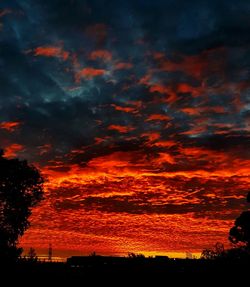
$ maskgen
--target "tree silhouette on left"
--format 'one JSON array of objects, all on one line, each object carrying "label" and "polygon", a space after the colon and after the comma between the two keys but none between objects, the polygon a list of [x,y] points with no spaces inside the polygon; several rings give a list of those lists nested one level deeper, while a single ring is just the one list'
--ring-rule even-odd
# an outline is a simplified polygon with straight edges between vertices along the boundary
[{"label": "tree silhouette on left", "polygon": [[31,208],[41,201],[43,197],[43,186],[44,180],[38,169],[28,164],[27,161],[16,159],[6,159],[2,150],[0,150],[0,259],[6,262],[11,261],[15,261],[20,256],[22,249],[17,247],[19,237],[23,235],[25,231],[29,226],[29,223],[28,219],[31,214]]}]

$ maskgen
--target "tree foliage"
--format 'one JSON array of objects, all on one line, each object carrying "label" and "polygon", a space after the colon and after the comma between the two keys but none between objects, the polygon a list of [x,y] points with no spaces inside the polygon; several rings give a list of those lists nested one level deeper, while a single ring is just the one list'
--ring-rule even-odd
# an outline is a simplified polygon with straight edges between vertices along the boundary
[{"label": "tree foliage", "polygon": [[[235,221],[234,225],[230,230],[229,235],[229,239],[232,243],[236,244],[240,243],[245,245],[247,249],[250,249],[250,212],[249,210],[241,213],[241,214]],[[250,191],[247,196],[247,201],[250,202]]]},{"label": "tree foliage", "polygon": [[9,159],[5,158],[2,151],[0,151],[0,258],[5,260],[8,259],[16,259],[20,254],[22,250],[17,247],[19,237],[23,235],[25,231],[29,226],[29,222],[28,219],[31,214],[31,208],[41,201],[43,197],[43,185],[44,181],[39,171],[35,167],[30,165],[25,161],[17,159]]}]

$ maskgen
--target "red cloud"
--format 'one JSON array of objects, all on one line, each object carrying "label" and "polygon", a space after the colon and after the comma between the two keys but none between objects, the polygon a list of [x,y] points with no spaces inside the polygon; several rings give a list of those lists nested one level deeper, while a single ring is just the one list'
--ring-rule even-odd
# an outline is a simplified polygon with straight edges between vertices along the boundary
[{"label": "red cloud", "polygon": [[71,56],[73,68],[79,70],[80,69],[80,65],[77,54],[76,53],[72,53],[72,56]]},{"label": "red cloud", "polygon": [[181,111],[191,116],[195,116],[199,115],[203,113],[225,113],[225,108],[221,106],[215,106],[213,107],[192,107],[182,108]]},{"label": "red cloud", "polygon": [[69,56],[69,52],[65,51],[60,47],[48,46],[45,46],[41,47],[37,47],[34,51],[34,55],[37,56],[54,57],[60,58],[64,60],[67,60]]},{"label": "red cloud", "polygon": [[39,149],[39,155],[43,155],[47,153],[52,149],[52,145],[50,144],[45,144],[43,145],[38,147]]},{"label": "red cloud", "polygon": [[104,142],[105,142],[105,138],[95,137],[94,140],[95,140],[95,144],[99,145],[100,144]]},{"label": "red cloud", "polygon": [[105,74],[106,72],[106,70],[102,69],[97,69],[90,67],[88,67],[83,69],[77,73],[75,79],[76,77],[76,82],[79,83],[81,78],[93,79],[91,78],[95,77],[100,76]]},{"label": "red cloud", "polygon": [[176,102],[178,93],[190,93],[193,95],[192,96],[196,97],[206,92],[204,87],[193,87],[186,83],[180,83],[173,86],[174,85],[165,85],[161,83],[156,83],[150,79],[154,76],[153,75],[152,73],[147,74],[147,75],[140,79],[139,83],[144,85],[148,87],[149,88],[149,92],[153,93],[157,92],[159,93],[168,96],[162,101],[167,103],[172,104]]},{"label": "red cloud", "polygon": [[24,149],[24,146],[19,144],[13,143],[15,144],[11,144],[11,145],[6,147],[5,149],[4,156],[7,157],[14,157],[18,154],[16,153]]},{"label": "red cloud", "polygon": [[201,126],[203,125],[199,126],[192,127],[187,131],[181,133],[181,134],[186,135],[195,135],[205,133],[207,131],[207,127],[205,126]]},{"label": "red cloud", "polygon": [[107,37],[107,25],[102,23],[98,23],[87,27],[85,30],[86,35],[94,40],[97,44],[102,45],[106,39]]},{"label": "red cloud", "polygon": [[194,97],[198,96],[202,93],[204,93],[204,87],[194,87],[190,85],[187,83],[180,83],[177,85],[177,89],[176,89],[178,93],[191,93]]},{"label": "red cloud", "polygon": [[150,83],[147,83],[145,84],[149,86],[149,91],[153,93],[154,92],[159,92],[159,93],[168,95],[168,98],[166,98],[165,102],[170,103],[170,104],[175,102],[177,99],[177,97],[176,92],[175,92],[169,87],[167,87],[163,85],[159,84],[155,84],[151,85]]},{"label": "red cloud", "polygon": [[8,14],[12,13],[12,10],[8,9],[2,9],[4,10],[0,10],[0,18]]},{"label": "red cloud", "polygon": [[124,62],[120,62],[115,64],[115,68],[116,70],[120,70],[129,69],[133,67],[134,66],[130,63]]},{"label": "red cloud", "polygon": [[106,50],[95,50],[97,51],[92,51],[90,54],[89,58],[92,60],[102,59],[102,60],[106,61],[110,61],[112,59],[112,55],[111,52],[110,52]]},{"label": "red cloud", "polygon": [[206,107],[203,109],[207,112],[214,113],[225,113],[226,111],[224,107],[220,106],[215,106],[213,107]]},{"label": "red cloud", "polygon": [[[139,84],[142,84],[148,87],[150,92],[153,93],[157,92],[167,96],[164,101],[170,104],[172,104],[176,102],[179,93],[189,93],[195,97],[206,94],[215,92],[217,93],[224,92],[228,89],[235,89],[235,87],[210,87],[205,84],[203,80],[210,74],[216,74],[223,78],[223,74],[225,70],[224,56],[226,51],[224,48],[220,48],[203,52],[197,55],[188,56],[178,55],[180,56],[178,61],[169,60],[163,53],[153,53],[153,58],[157,66],[157,67],[153,69],[149,69],[146,75],[140,79]],[[178,71],[182,72],[199,80],[202,84],[199,86],[193,86],[186,82],[176,83],[166,85],[161,82],[155,82],[154,73],[159,71],[174,72]],[[243,86],[240,88],[244,88],[244,84]]]},{"label": "red cloud", "polygon": [[147,121],[167,121],[171,119],[169,116],[161,114],[153,114],[149,116],[146,120]]},{"label": "red cloud", "polygon": [[16,130],[20,125],[22,123],[18,122],[4,122],[0,123],[0,129],[4,129],[10,132],[12,132]]},{"label": "red cloud", "polygon": [[110,125],[108,128],[108,130],[113,130],[117,131],[121,133],[126,133],[131,131],[135,129],[135,128],[130,126],[114,125]]},{"label": "red cloud", "polygon": [[[221,72],[224,66],[225,52],[226,52],[225,48],[221,47],[221,48],[205,51],[200,54],[196,55],[188,56],[182,56],[181,60],[173,62],[168,59],[161,53],[153,53],[153,57],[158,64],[160,68],[160,70],[170,72],[181,71],[202,81],[202,76],[208,73]],[[218,57],[211,57],[215,55]]]},{"label": "red cloud", "polygon": [[127,103],[131,105],[136,107],[138,109],[142,108],[143,104],[143,102],[141,101],[127,101]]},{"label": "red cloud", "polygon": [[191,116],[195,116],[200,114],[200,111],[196,108],[189,107],[185,108],[182,108],[181,111]]}]

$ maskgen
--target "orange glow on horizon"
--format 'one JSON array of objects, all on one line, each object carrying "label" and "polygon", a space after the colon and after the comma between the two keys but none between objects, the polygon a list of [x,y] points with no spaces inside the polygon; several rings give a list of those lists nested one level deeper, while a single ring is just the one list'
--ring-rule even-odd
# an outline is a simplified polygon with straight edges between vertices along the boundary
[{"label": "orange glow on horizon", "polygon": [[[183,257],[186,251],[199,254],[203,248],[213,246],[218,240],[228,246],[227,235],[233,219],[216,219],[217,211],[203,211],[203,215],[198,216],[192,209],[195,205],[203,206],[203,198],[207,201],[215,199],[231,197],[237,199],[244,198],[230,186],[237,186],[237,190],[246,189],[250,182],[249,176],[250,172],[249,161],[243,161],[239,164],[232,164],[232,160],[225,153],[218,153],[202,148],[180,147],[180,155],[174,157],[166,153],[161,153],[153,160],[137,152],[115,152],[105,156],[100,156],[93,159],[83,168],[75,164],[67,166],[67,171],[61,171],[59,167],[66,166],[61,162],[53,163],[43,168],[43,173],[47,179],[46,186],[45,200],[34,210],[31,219],[31,227],[21,240],[21,245],[26,248],[32,246],[40,250],[47,248],[48,244],[52,243],[56,250],[67,250],[67,256],[74,254],[82,254],[87,255],[94,251],[98,254],[127,256],[128,252],[141,253],[147,256],[152,255],[168,255],[172,253],[172,257]],[[158,171],[166,164],[175,164],[181,154],[187,159],[208,157],[218,163],[217,169],[210,171],[200,169],[187,171]],[[168,148],[176,147],[176,142],[162,142]],[[195,194],[207,189],[206,193],[199,198]],[[223,206],[223,215],[230,215],[230,210],[226,211]],[[190,192],[194,184],[198,185],[197,190]],[[146,213],[141,211],[140,206],[146,208]],[[179,213],[179,206],[183,210],[187,210],[183,213]],[[228,181],[228,190],[224,188]],[[227,167],[223,162],[228,162]]]}]

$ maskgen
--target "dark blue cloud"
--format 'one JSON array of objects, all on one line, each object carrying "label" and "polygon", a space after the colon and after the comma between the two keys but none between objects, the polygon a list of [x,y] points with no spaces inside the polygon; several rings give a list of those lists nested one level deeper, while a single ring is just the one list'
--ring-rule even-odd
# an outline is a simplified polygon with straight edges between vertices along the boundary
[{"label": "dark blue cloud", "polygon": [[[57,148],[47,158],[68,153],[73,149],[87,146],[91,149],[96,137],[109,137],[109,141],[121,147],[123,141],[128,141],[129,136],[139,138],[137,142],[138,149],[142,148],[141,134],[148,132],[160,132],[162,139],[175,138],[184,142],[193,142],[193,137],[186,132],[193,128],[201,125],[205,126],[204,132],[194,134],[197,145],[213,137],[219,125],[229,129],[224,144],[231,140],[230,133],[248,138],[246,123],[248,119],[249,101],[247,83],[249,79],[249,45],[250,5],[244,1],[216,1],[98,1],[60,0],[48,1],[14,0],[1,2],[0,11],[8,11],[0,17],[1,28],[0,35],[0,74],[1,94],[0,99],[1,121],[19,121],[23,123],[17,135],[9,135],[9,141],[16,141],[28,148],[24,156],[36,160],[36,148],[48,142]],[[35,55],[37,47],[54,47],[59,48],[68,55],[64,60],[62,56]],[[112,55],[112,61],[90,58],[90,53],[96,50],[109,51]],[[114,105],[134,107],[136,101],[142,103],[136,114],[114,110]],[[107,129],[111,125],[129,126],[134,128],[127,136]],[[164,114],[170,117],[168,126],[163,122],[146,121],[151,114]],[[104,71],[103,75],[86,78],[82,69],[89,68]],[[131,63],[131,68],[117,70],[114,65],[121,62]],[[152,55],[156,52],[163,52],[165,60],[158,60]],[[188,114],[185,109],[195,108],[200,109],[195,115]],[[217,107],[225,107],[225,113],[214,112]],[[163,93],[156,89],[157,84],[167,89]],[[193,73],[202,65],[200,77]],[[174,102],[169,102],[171,97],[171,92],[177,96]],[[188,85],[189,89],[181,90],[180,83]],[[194,89],[198,90],[199,97],[194,95]],[[189,57],[197,57],[192,60],[185,60]],[[235,97],[239,92],[238,103]],[[33,149],[33,157],[29,151]],[[95,151],[92,156],[98,156]]]}]

